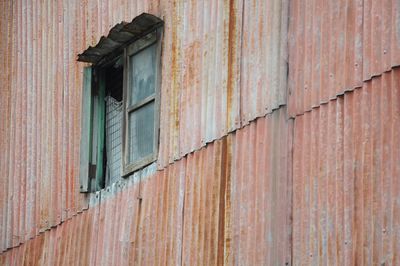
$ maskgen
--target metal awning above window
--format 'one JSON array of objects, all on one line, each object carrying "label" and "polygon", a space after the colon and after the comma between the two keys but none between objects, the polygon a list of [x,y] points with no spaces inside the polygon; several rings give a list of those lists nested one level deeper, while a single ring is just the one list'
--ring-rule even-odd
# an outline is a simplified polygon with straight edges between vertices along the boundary
[{"label": "metal awning above window", "polygon": [[163,21],[159,18],[153,15],[145,13],[142,14],[134,18],[130,23],[126,22],[122,22],[114,26],[110,31],[107,37],[102,36],[96,46],[90,46],[82,53],[78,55],[78,61],[92,63],[96,65],[100,65],[105,62],[106,62],[115,57],[123,51],[123,48],[136,40],[153,31],[157,28],[163,25]]}]

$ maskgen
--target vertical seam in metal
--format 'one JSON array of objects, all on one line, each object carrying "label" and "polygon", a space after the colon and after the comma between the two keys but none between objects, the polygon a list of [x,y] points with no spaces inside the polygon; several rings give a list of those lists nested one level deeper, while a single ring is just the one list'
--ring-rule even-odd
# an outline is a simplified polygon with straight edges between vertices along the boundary
[{"label": "vertical seam in metal", "polygon": [[[239,77],[243,76],[242,75],[243,63],[242,53],[243,55],[243,35],[245,11],[245,1],[247,0],[242,0],[242,5],[241,20],[240,39],[240,55],[237,56],[240,58],[239,68],[240,67],[239,73]],[[238,94],[239,100],[239,125],[236,130],[242,127],[244,123],[242,121],[242,108],[243,98],[241,97],[242,93],[242,88],[243,88],[242,84],[242,80],[240,77]]]},{"label": "vertical seam in metal", "polygon": [[[361,53],[361,60],[360,64],[361,70],[361,88],[363,87],[365,82],[364,79],[364,44],[365,46],[364,37],[364,20],[365,22],[364,13],[364,0],[363,0],[361,6],[362,4],[361,11],[362,9],[361,16],[361,23],[362,27],[361,34],[361,46],[362,44]],[[372,82],[372,77],[373,79],[372,75],[370,79]],[[353,91],[355,90],[354,88]],[[393,67],[392,68],[393,70]],[[383,72],[384,74],[384,71]]]},{"label": "vertical seam in metal", "polygon": [[182,218],[181,235],[181,251],[180,258],[181,256],[180,262],[181,260],[181,266],[183,265],[183,252],[184,234],[185,230],[184,229],[184,215],[186,196],[186,186],[187,168],[188,162],[189,161],[185,160],[185,172],[184,179],[183,194],[182,214]]},{"label": "vertical seam in metal", "polygon": [[295,134],[295,121],[296,117],[292,118],[289,118],[289,120],[292,120],[292,129],[291,129],[289,134],[291,134],[290,139],[290,150],[289,154],[290,158],[288,159],[291,165],[290,169],[290,173],[288,173],[288,182],[290,179],[289,189],[290,193],[290,197],[289,201],[291,205],[290,209],[289,218],[289,228],[290,232],[289,239],[289,243],[290,265],[293,265],[293,238],[294,228],[293,224],[294,204],[293,200],[294,198],[294,179],[293,181],[294,173],[294,159],[293,161],[294,156],[294,152],[295,144],[294,146]]},{"label": "vertical seam in metal", "polygon": [[[218,205],[219,203],[218,210],[218,220],[217,243],[217,265],[225,265],[225,259],[224,252],[226,243],[225,242],[225,232],[226,210],[226,192],[227,188],[226,184],[227,180],[227,172],[229,171],[227,163],[228,157],[228,140],[226,136],[222,139],[221,150],[221,155],[219,168],[220,175],[219,200]],[[222,261],[219,261],[221,258],[222,255]]]},{"label": "vertical seam in metal", "polygon": [[141,191],[141,185],[142,177],[140,173],[139,177],[139,181],[138,186],[139,184],[138,191],[138,198],[137,196],[138,203],[137,216],[136,221],[136,225],[134,242],[134,246],[133,253],[134,251],[133,257],[134,261],[137,259],[135,255],[138,247],[138,239],[140,223],[141,213],[142,200]]},{"label": "vertical seam in metal", "polygon": [[94,244],[94,261],[96,266],[97,256],[97,250],[99,237],[99,233],[98,231],[100,226],[99,226],[101,214],[101,192],[99,193],[99,199],[98,206],[95,206],[98,208],[97,217],[95,220],[97,220],[97,225],[98,226],[94,225],[96,227],[95,232],[96,230],[96,242],[91,244]]}]

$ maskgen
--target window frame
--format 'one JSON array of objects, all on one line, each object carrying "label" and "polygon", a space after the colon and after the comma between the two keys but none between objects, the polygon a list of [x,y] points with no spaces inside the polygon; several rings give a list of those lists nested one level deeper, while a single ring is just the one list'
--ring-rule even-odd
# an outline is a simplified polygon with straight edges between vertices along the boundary
[{"label": "window frame", "polygon": [[[143,36],[125,48],[123,54],[124,67],[123,82],[123,110],[122,133],[122,171],[121,176],[126,177],[138,170],[156,161],[158,156],[159,146],[160,114],[160,107],[161,71],[161,54],[162,26]],[[149,155],[133,162],[129,163],[128,158],[129,152],[129,127],[128,114],[139,109],[154,100],[154,143],[153,152]],[[154,95],[149,96],[132,106],[129,106],[130,94],[132,90],[129,87],[131,77],[130,76],[132,66],[130,65],[129,61],[130,57],[153,45],[156,45],[156,53],[155,58],[156,62],[155,71],[155,90]]]}]

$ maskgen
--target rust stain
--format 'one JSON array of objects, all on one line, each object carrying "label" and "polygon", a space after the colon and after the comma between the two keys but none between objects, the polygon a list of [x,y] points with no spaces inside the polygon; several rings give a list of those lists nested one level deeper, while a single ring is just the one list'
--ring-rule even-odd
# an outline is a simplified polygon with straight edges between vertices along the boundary
[{"label": "rust stain", "polygon": [[219,196],[219,215],[218,238],[217,265],[223,265],[226,261],[228,256],[226,254],[230,254],[230,244],[227,235],[229,235],[229,230],[230,226],[229,221],[230,209],[231,205],[230,200],[230,175],[231,159],[232,155],[231,150],[231,145],[228,144],[228,138],[224,138],[222,141],[222,148],[221,152],[222,156],[221,161],[221,180]]},{"label": "rust stain", "polygon": [[231,125],[232,121],[230,121],[231,117],[232,108],[233,100],[234,100],[233,87],[236,86],[236,82],[239,77],[238,76],[236,57],[238,52],[237,49],[238,44],[238,40],[237,35],[238,37],[237,18],[237,11],[235,7],[236,3],[241,1],[235,0],[229,0],[229,11],[228,34],[228,62],[227,69],[228,73],[227,80],[227,109],[226,113],[227,117],[227,124]]},{"label": "rust stain", "polygon": [[180,84],[180,71],[179,58],[180,60],[179,40],[178,36],[179,30],[178,26],[180,23],[179,2],[174,0],[174,6],[172,14],[172,25],[177,25],[174,27],[172,27],[172,45],[171,54],[172,60],[171,58],[172,89],[173,93],[172,94],[172,100],[174,103],[172,106],[172,113],[170,114],[174,119],[174,127],[175,127],[174,131],[178,131],[179,125],[179,110],[178,112],[179,93],[178,95]]},{"label": "rust stain", "polygon": [[[197,68],[198,66],[196,64],[199,57],[200,53],[201,44],[200,41],[195,41],[185,48],[185,64],[186,68],[184,73],[184,77],[183,79],[185,83],[190,84],[197,84],[200,82],[199,77],[197,74]],[[184,90],[188,88],[183,88],[183,90]],[[194,100],[193,98],[192,101]]]}]

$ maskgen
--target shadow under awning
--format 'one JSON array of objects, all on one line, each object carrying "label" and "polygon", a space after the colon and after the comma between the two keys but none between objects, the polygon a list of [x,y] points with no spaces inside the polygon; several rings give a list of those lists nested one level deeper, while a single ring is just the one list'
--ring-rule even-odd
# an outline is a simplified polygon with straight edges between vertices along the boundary
[{"label": "shadow under awning", "polygon": [[119,23],[111,29],[106,37],[102,36],[99,41],[94,47],[90,46],[82,53],[78,55],[77,61],[91,63],[96,65],[100,65],[105,62],[121,53],[125,47],[136,40],[153,31],[157,28],[163,25],[163,20],[153,15],[147,13],[143,13],[135,18],[130,23],[124,22]]}]

